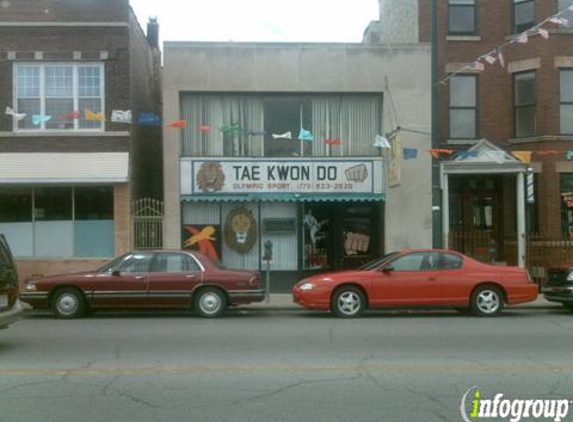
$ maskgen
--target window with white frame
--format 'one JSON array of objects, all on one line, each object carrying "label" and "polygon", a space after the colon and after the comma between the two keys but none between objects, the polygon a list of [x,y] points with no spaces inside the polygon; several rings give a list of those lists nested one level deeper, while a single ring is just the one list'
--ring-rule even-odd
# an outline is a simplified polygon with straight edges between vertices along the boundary
[{"label": "window with white frame", "polygon": [[276,157],[368,156],[381,154],[373,145],[376,134],[381,133],[382,96],[378,94],[333,94],[313,95],[265,94],[259,95],[182,93],[181,98],[181,118],[190,124],[183,130],[182,143],[182,156],[221,156]]},{"label": "window with white frame", "polygon": [[455,139],[475,139],[477,136],[477,75],[456,75],[450,79],[450,111],[449,115],[450,121],[450,138]]},{"label": "window with white frame", "polygon": [[514,0],[513,20],[514,22],[514,33],[520,33],[530,28],[535,25],[535,0]]},{"label": "window with white frame", "polygon": [[560,71],[560,133],[569,135],[573,134],[573,69],[565,69]]},{"label": "window with white frame", "polygon": [[476,11],[476,0],[449,0],[448,13],[448,30],[449,34],[475,34],[477,30]]},{"label": "window with white frame", "polygon": [[[15,130],[104,130],[104,125],[103,119],[93,118],[104,111],[104,69],[102,63],[83,63],[79,64],[57,63],[46,63],[38,64],[16,63],[14,67],[14,105],[16,113],[25,113],[26,117],[21,121],[14,120]],[[87,112],[93,113],[88,119]]]},{"label": "window with white frame", "polygon": [[516,138],[534,136],[536,133],[536,75],[534,71],[527,71],[529,72],[518,73],[514,75],[514,112],[515,134]]}]

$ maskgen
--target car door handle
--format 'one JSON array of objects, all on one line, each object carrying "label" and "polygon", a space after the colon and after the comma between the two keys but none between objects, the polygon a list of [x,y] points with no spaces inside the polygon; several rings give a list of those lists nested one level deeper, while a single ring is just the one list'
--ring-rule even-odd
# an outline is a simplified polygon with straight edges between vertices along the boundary
[{"label": "car door handle", "polygon": [[197,277],[196,275],[188,274],[184,277],[191,279],[197,278]]},{"label": "car door handle", "polygon": [[429,277],[428,280],[431,281],[436,281],[436,278],[434,277]]},{"label": "car door handle", "polygon": [[134,279],[138,281],[142,281],[145,280],[145,276],[134,276]]}]

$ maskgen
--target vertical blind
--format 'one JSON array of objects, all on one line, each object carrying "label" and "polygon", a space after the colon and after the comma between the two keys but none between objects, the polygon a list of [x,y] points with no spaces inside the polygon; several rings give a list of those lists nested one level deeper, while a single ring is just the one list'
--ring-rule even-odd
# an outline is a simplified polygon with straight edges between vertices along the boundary
[{"label": "vertical blind", "polygon": [[[300,105],[300,118],[297,122],[297,127],[288,128],[292,138],[296,140],[301,129],[310,131],[314,137],[311,148],[292,147],[289,156],[311,155],[316,157],[339,156],[364,156],[379,155],[373,146],[375,135],[381,133],[382,95],[378,94],[350,95],[316,95],[312,96],[272,95],[228,95],[184,93],[181,97],[181,118],[190,123],[183,131],[182,156],[234,156],[257,157],[265,156],[265,143],[282,142],[273,136],[285,133],[274,133],[268,122],[280,120],[281,116],[277,114],[276,104],[282,100],[291,104],[295,98]],[[311,119],[303,118],[303,104],[310,104]],[[273,108],[268,107],[270,100],[275,104]],[[277,148],[267,148],[266,151],[277,151]]]}]

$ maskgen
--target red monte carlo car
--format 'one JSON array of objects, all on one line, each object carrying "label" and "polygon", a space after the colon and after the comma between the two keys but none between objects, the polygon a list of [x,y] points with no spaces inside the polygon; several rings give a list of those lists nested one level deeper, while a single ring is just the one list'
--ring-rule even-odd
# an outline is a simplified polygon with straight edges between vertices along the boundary
[{"label": "red monte carlo car", "polygon": [[73,318],[83,316],[87,310],[107,308],[177,308],[194,309],[202,317],[217,317],[225,311],[228,305],[233,305],[261,301],[265,298],[265,291],[262,287],[260,273],[253,271],[227,269],[203,254],[180,250],[130,251],[97,270],[80,273],[56,275],[35,279],[27,283],[20,297],[35,308],[51,309],[59,318]]},{"label": "red monte carlo car", "polygon": [[479,316],[494,316],[501,312],[505,304],[509,305],[533,301],[538,298],[538,287],[532,280],[527,270],[515,267],[489,265],[475,260],[460,253],[446,250],[422,249],[393,252],[367,264],[356,270],[320,274],[302,280],[293,287],[293,294],[295,302],[309,309],[330,310],[339,317],[358,317],[368,308],[452,307],[460,311],[470,311]]}]

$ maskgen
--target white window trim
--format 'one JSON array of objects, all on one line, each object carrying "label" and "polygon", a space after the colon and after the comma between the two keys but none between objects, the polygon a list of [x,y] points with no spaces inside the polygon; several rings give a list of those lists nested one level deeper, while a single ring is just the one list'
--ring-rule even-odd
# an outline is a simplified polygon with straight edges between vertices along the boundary
[{"label": "white window trim", "polygon": [[[45,115],[45,103],[46,99],[45,90],[45,66],[71,66],[73,70],[73,109],[69,112],[78,111],[81,115],[84,111],[78,109],[79,105],[79,80],[78,71],[79,67],[88,66],[98,66],[100,71],[101,112],[106,116],[105,103],[105,71],[104,64],[100,62],[84,62],[80,63],[68,62],[44,62],[40,63],[26,62],[13,63],[13,111],[18,114],[18,87],[18,68],[21,66],[34,66],[39,67],[40,110],[40,114]],[[46,129],[46,125],[44,121],[36,128],[19,128],[19,121],[14,117],[13,122],[14,132],[26,133],[51,132],[65,133],[76,132],[105,132],[105,120],[100,123],[100,128],[80,128],[80,119],[74,119],[74,129],[58,129],[52,128]]]}]

